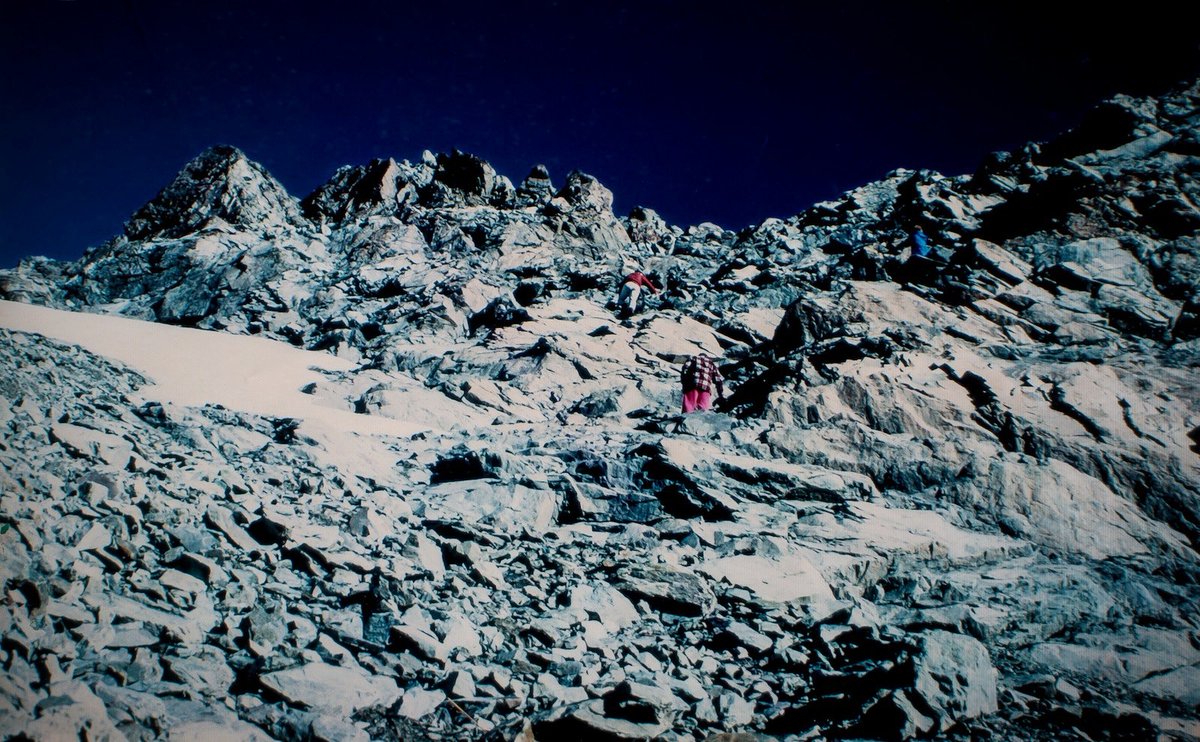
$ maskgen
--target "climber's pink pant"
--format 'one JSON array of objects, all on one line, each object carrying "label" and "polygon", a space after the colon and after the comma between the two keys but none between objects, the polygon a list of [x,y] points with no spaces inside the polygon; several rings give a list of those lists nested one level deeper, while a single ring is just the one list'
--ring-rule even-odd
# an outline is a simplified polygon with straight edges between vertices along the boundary
[{"label": "climber's pink pant", "polygon": [[711,402],[711,392],[704,390],[684,390],[682,400],[682,408],[684,413],[689,413],[698,410],[709,410]]}]

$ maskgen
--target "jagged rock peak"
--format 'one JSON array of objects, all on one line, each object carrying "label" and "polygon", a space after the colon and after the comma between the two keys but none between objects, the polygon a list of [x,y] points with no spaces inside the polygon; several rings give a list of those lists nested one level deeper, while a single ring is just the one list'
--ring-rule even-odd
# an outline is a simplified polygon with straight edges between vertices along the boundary
[{"label": "jagged rock peak", "polygon": [[303,200],[303,210],[309,218],[342,223],[352,218],[374,215],[402,216],[411,205],[427,208],[486,206],[501,208],[511,206],[514,188],[507,178],[498,174],[492,165],[478,156],[454,150],[450,154],[424,152],[419,163],[413,164],[406,160],[378,159],[365,166],[347,166],[338,170],[330,180]]},{"label": "jagged rock peak", "polygon": [[150,201],[133,214],[125,226],[125,235],[133,241],[158,237],[179,237],[223,222],[235,227],[260,232],[274,232],[300,227],[304,221],[297,202],[274,177],[234,146],[218,145],[207,149],[187,164],[173,180]]},{"label": "jagged rock peak", "polygon": [[1167,145],[1170,150],[1177,151],[1179,144],[1192,151],[1181,154],[1194,154],[1194,148],[1187,148],[1187,142],[1194,142],[1197,130],[1195,115],[1197,103],[1200,99],[1200,79],[1179,86],[1168,94],[1158,97],[1136,97],[1120,94],[1101,102],[1090,111],[1079,125],[1042,148],[1040,161],[1044,163],[1115,149],[1139,139],[1150,137],[1162,137],[1160,145]]},{"label": "jagged rock peak", "polygon": [[492,166],[480,157],[455,150],[448,154],[439,155],[435,178],[438,182],[467,193],[482,194],[489,192],[495,184],[496,172]]},{"label": "jagged rock peak", "polygon": [[592,175],[577,170],[570,173],[563,188],[559,190],[550,206],[550,211],[567,212],[577,211],[582,213],[595,214],[612,213],[613,193]]},{"label": "jagged rock peak", "polygon": [[584,241],[586,248],[583,253],[595,258],[605,254],[611,255],[629,249],[630,239],[627,229],[613,214],[613,193],[593,176],[577,170],[569,174],[565,184],[541,210],[553,220],[567,220],[563,228]]},{"label": "jagged rock peak", "polygon": [[483,206],[504,207],[510,205],[514,191],[511,183],[506,177],[499,175],[492,165],[482,158],[456,149],[448,154],[439,154],[433,183],[427,197],[432,206]]},{"label": "jagged rock peak", "polygon": [[625,221],[626,229],[634,243],[650,245],[668,245],[674,241],[674,232],[671,227],[655,210],[642,206],[635,206]]},{"label": "jagged rock peak", "polygon": [[433,168],[425,162],[414,165],[405,160],[401,162],[389,158],[374,160],[366,166],[346,166],[339,168],[331,179],[303,200],[302,205],[305,215],[312,219],[325,219],[340,223],[350,214],[362,213],[397,214],[407,205],[417,199],[419,189],[429,185],[433,176]]},{"label": "jagged rock peak", "polygon": [[549,172],[545,165],[537,164],[530,171],[517,190],[515,197],[517,207],[542,207],[552,198],[554,191]]}]

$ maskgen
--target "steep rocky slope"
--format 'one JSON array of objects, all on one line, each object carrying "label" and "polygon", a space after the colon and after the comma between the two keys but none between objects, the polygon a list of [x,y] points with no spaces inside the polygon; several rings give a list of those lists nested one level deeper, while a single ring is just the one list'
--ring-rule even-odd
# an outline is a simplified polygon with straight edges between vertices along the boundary
[{"label": "steep rocky slope", "polygon": [[[1113,98],[1061,139],[993,157],[969,177],[903,170],[797,215],[733,232],[708,224],[677,228],[644,207],[618,219],[607,188],[578,172],[557,188],[538,166],[517,187],[482,160],[459,152],[345,168],[301,202],[235,148],[215,147],[193,161],[113,239],[71,264],[32,258],[0,276],[0,298],[264,338],[339,357],[301,389],[318,403],[362,418],[358,433],[286,414],[153,398],[144,371],[35,334],[4,331],[3,484],[0,730],[36,739],[111,738],[463,739],[696,738],[734,731],[789,738],[1200,739],[1200,391],[1200,82],[1155,99]],[[699,349],[719,356],[733,391],[717,412],[678,416],[678,364]],[[620,323],[606,304],[633,265],[655,272],[667,288],[634,322]],[[945,262],[910,260],[902,237],[919,222]],[[405,424],[411,435],[368,424],[382,418]]]}]

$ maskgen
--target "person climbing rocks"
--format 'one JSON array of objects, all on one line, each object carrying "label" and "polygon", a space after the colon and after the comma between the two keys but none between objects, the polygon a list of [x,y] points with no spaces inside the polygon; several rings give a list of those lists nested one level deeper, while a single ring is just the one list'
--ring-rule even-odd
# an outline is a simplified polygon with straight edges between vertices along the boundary
[{"label": "person climbing rocks", "polygon": [[940,280],[946,262],[930,242],[922,227],[914,226],[909,233],[906,243],[910,249],[910,256],[902,264],[889,269],[894,279],[903,284],[915,284],[931,286]]},{"label": "person climbing rocks", "polygon": [[928,258],[932,248],[929,244],[927,235],[923,231],[922,227],[917,226],[912,229],[909,238],[909,243],[914,257]]},{"label": "person climbing rocks", "polygon": [[635,314],[642,286],[649,288],[656,295],[660,289],[654,284],[648,276],[639,270],[635,270],[624,279],[618,297],[617,303],[619,312],[626,316]]},{"label": "person climbing rocks", "polygon": [[715,388],[718,398],[724,397],[724,381],[713,358],[702,353],[690,358],[682,365],[680,377],[682,392],[682,409],[685,414],[698,410],[706,410],[710,409],[712,392]]}]

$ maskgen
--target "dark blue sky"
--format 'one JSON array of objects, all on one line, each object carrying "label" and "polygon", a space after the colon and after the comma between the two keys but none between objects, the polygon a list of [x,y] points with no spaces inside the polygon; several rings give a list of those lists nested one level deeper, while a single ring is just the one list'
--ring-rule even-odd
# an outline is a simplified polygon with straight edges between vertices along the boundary
[{"label": "dark blue sky", "polygon": [[210,144],[233,144],[267,167],[297,198],[308,194],[343,164],[363,164],[376,157],[416,160],[423,149],[472,151],[518,184],[534,163],[545,163],[557,185],[572,168],[593,174],[615,192],[617,213],[648,205],[677,225],[711,221],[736,229],[771,216],[789,216],[898,167],[930,167],[953,175],[972,171],[988,152],[1047,138],[1075,124],[1087,108],[1114,92],[1153,93],[1200,71],[1197,30],[1176,4],[1143,2],[1114,14],[1070,10],[1049,2],[824,3],[816,10],[798,2],[456,2],[452,3],[251,1],[93,0],[9,0],[0,7],[0,268],[34,253],[71,260],[111,236],[191,158]]}]

